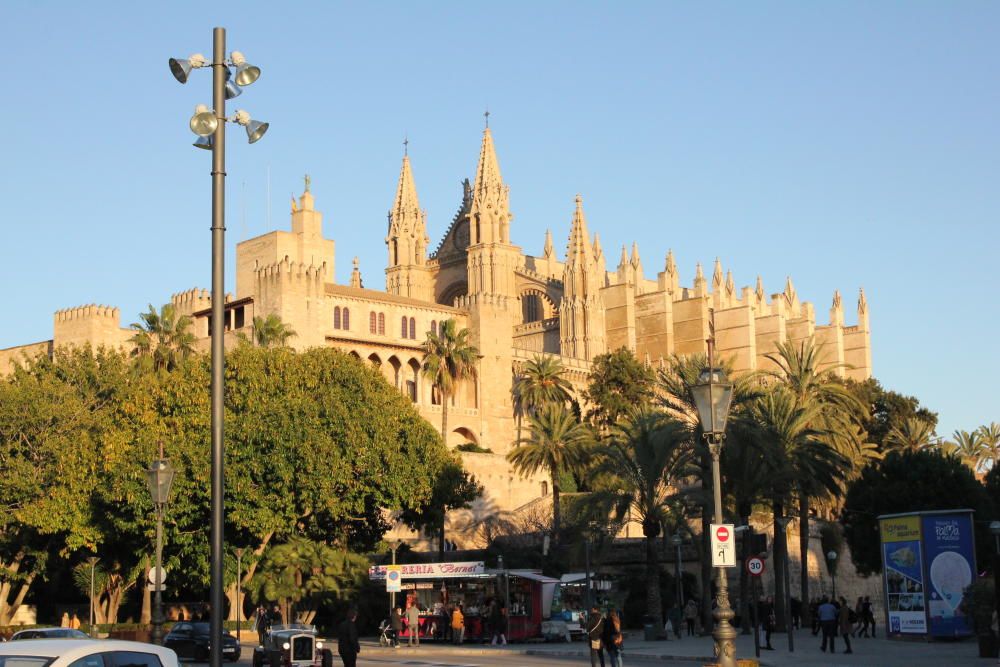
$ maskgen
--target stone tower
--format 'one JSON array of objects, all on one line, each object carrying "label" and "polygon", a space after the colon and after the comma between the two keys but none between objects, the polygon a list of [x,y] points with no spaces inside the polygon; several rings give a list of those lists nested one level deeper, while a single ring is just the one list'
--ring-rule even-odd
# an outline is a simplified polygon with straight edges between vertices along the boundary
[{"label": "stone tower", "polygon": [[581,197],[577,195],[563,275],[564,290],[560,308],[560,351],[563,356],[589,360],[606,351],[604,304],[599,291],[604,285],[587,228]]},{"label": "stone tower", "polygon": [[433,302],[432,278],[427,266],[426,256],[429,240],[426,230],[426,213],[420,209],[419,203],[408,156],[404,155],[394,204],[388,215],[388,234],[385,240],[388,247],[388,262],[386,270],[386,289],[387,293]]}]

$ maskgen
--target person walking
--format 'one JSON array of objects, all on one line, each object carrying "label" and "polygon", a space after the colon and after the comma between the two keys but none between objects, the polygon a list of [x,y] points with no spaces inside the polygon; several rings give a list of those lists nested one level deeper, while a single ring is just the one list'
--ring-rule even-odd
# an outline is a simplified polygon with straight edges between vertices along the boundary
[{"label": "person walking", "polygon": [[852,610],[851,618],[852,626],[851,637],[863,636],[867,636],[867,623],[864,617],[863,610],[863,596],[858,596],[856,603]]},{"label": "person walking", "polygon": [[69,623],[69,627],[74,630],[79,630],[80,626],[81,626],[81,622],[77,614],[74,612],[71,616]]},{"label": "person walking", "polygon": [[862,614],[865,621],[866,626],[870,628],[872,638],[876,637],[874,610],[873,606],[870,600],[869,596],[865,596],[863,600]]},{"label": "person walking", "polygon": [[458,603],[453,612],[451,620],[451,626],[453,634],[454,643],[458,645],[462,644],[464,636],[465,623],[462,604]]},{"label": "person walking", "polygon": [[677,606],[672,606],[668,611],[668,621],[672,627],[676,639],[680,640],[682,636],[682,632],[681,628],[683,619],[683,610]]},{"label": "person walking", "polygon": [[772,596],[767,596],[760,605],[758,615],[764,631],[766,644],[763,648],[767,650],[775,650],[771,643],[771,637],[776,627],[776,622],[774,602]]},{"label": "person walking", "polygon": [[406,617],[408,632],[408,646],[420,646],[419,633],[420,629],[419,624],[419,610],[416,601],[411,601],[406,610]]},{"label": "person walking", "polygon": [[263,647],[269,625],[268,620],[268,611],[264,604],[259,604],[255,613],[255,627],[258,637],[258,645]]},{"label": "person walking", "polygon": [[835,652],[835,640],[837,632],[838,611],[835,605],[825,596],[821,600],[817,610],[817,617],[821,627],[823,639],[822,640],[821,650],[826,653],[828,641],[831,654]]},{"label": "person walking", "polygon": [[687,629],[687,636],[691,637],[695,635],[695,624],[699,614],[698,606],[694,599],[689,599],[684,608],[684,618]]},{"label": "person walking", "polygon": [[604,630],[602,634],[602,639],[604,647],[609,657],[610,667],[622,667],[623,636],[620,618],[618,614],[615,610],[611,610],[604,624]]},{"label": "person walking", "polygon": [[854,625],[851,618],[852,610],[846,598],[843,596],[840,597],[840,607],[838,611],[838,617],[839,631],[845,643],[846,648],[844,654],[852,654],[852,649],[850,639]]},{"label": "person walking", "polygon": [[399,607],[394,607],[390,615],[390,624],[392,632],[392,644],[394,648],[398,648],[400,644],[399,639],[402,631],[403,621],[401,610]]},{"label": "person walking", "polygon": [[357,661],[357,657],[361,649],[356,625],[357,611],[353,608],[348,611],[347,618],[339,625],[337,633],[338,643],[338,652],[344,664],[344,667],[356,667]]},{"label": "person walking", "polygon": [[588,615],[586,629],[589,643],[591,667],[597,667],[599,661],[600,667],[606,667],[604,657],[603,643],[604,623],[604,619],[598,607],[595,605],[591,609]]},{"label": "person walking", "polygon": [[269,630],[275,626],[283,625],[283,619],[282,614],[280,608],[278,604],[274,604],[272,609],[269,615],[268,624],[268,628]]},{"label": "person walking", "polygon": [[507,640],[506,636],[507,630],[507,610],[505,606],[499,606],[495,622],[493,622],[493,631],[492,644],[496,645],[499,638],[501,645],[507,645]]},{"label": "person walking", "polygon": [[810,602],[810,617],[813,637],[814,636],[818,635],[821,629],[821,625],[818,616],[818,608],[821,601],[817,598],[813,598]]},{"label": "person walking", "polygon": [[68,612],[64,612],[61,618],[60,627],[65,628],[70,628],[70,623],[69,616]]}]

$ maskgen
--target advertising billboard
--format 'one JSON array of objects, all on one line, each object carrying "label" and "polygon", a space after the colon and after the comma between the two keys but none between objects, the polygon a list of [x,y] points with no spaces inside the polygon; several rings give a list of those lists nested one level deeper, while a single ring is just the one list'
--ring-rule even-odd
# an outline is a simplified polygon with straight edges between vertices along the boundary
[{"label": "advertising billboard", "polygon": [[972,635],[971,623],[960,609],[964,590],[973,582],[975,574],[974,540],[972,515],[968,512],[926,514],[921,517],[924,549],[924,568],[927,587],[929,634],[936,637],[959,637]]},{"label": "advertising billboard", "polygon": [[919,516],[912,515],[880,519],[880,528],[887,613],[887,634],[926,634],[927,628],[921,546],[921,524]]}]

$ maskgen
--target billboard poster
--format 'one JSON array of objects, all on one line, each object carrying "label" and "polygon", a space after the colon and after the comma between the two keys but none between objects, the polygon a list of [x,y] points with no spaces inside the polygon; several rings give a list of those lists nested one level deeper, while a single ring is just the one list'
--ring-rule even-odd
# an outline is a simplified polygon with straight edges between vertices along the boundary
[{"label": "billboard poster", "polygon": [[925,592],[921,553],[921,528],[920,519],[917,515],[882,519],[880,528],[886,592],[887,626],[889,634],[925,634],[927,630],[925,603]]},{"label": "billboard poster", "polygon": [[929,634],[938,637],[955,637],[972,635],[971,624],[960,608],[964,589],[972,583],[975,573],[974,541],[972,515],[968,513],[943,513],[921,516],[925,559],[925,579],[928,583],[928,614],[930,626]]}]

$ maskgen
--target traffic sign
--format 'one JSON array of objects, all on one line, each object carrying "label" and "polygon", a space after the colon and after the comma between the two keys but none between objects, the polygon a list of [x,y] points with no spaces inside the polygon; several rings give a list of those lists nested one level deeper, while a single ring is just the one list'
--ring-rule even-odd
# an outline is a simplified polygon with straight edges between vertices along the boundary
[{"label": "traffic sign", "polygon": [[763,574],[765,568],[763,560],[757,557],[752,557],[746,560],[745,568],[750,575],[755,576],[759,576]]},{"label": "traffic sign", "polygon": [[148,581],[151,585],[155,585],[157,581],[157,575],[159,572],[159,580],[161,585],[165,583],[167,578],[167,572],[166,568],[153,566],[148,570]]},{"label": "traffic sign", "polygon": [[388,565],[386,568],[385,579],[387,592],[401,592],[402,569],[402,565]]},{"label": "traffic sign", "polygon": [[735,540],[733,539],[734,527],[732,524],[711,524],[712,567],[736,567],[736,553]]}]

